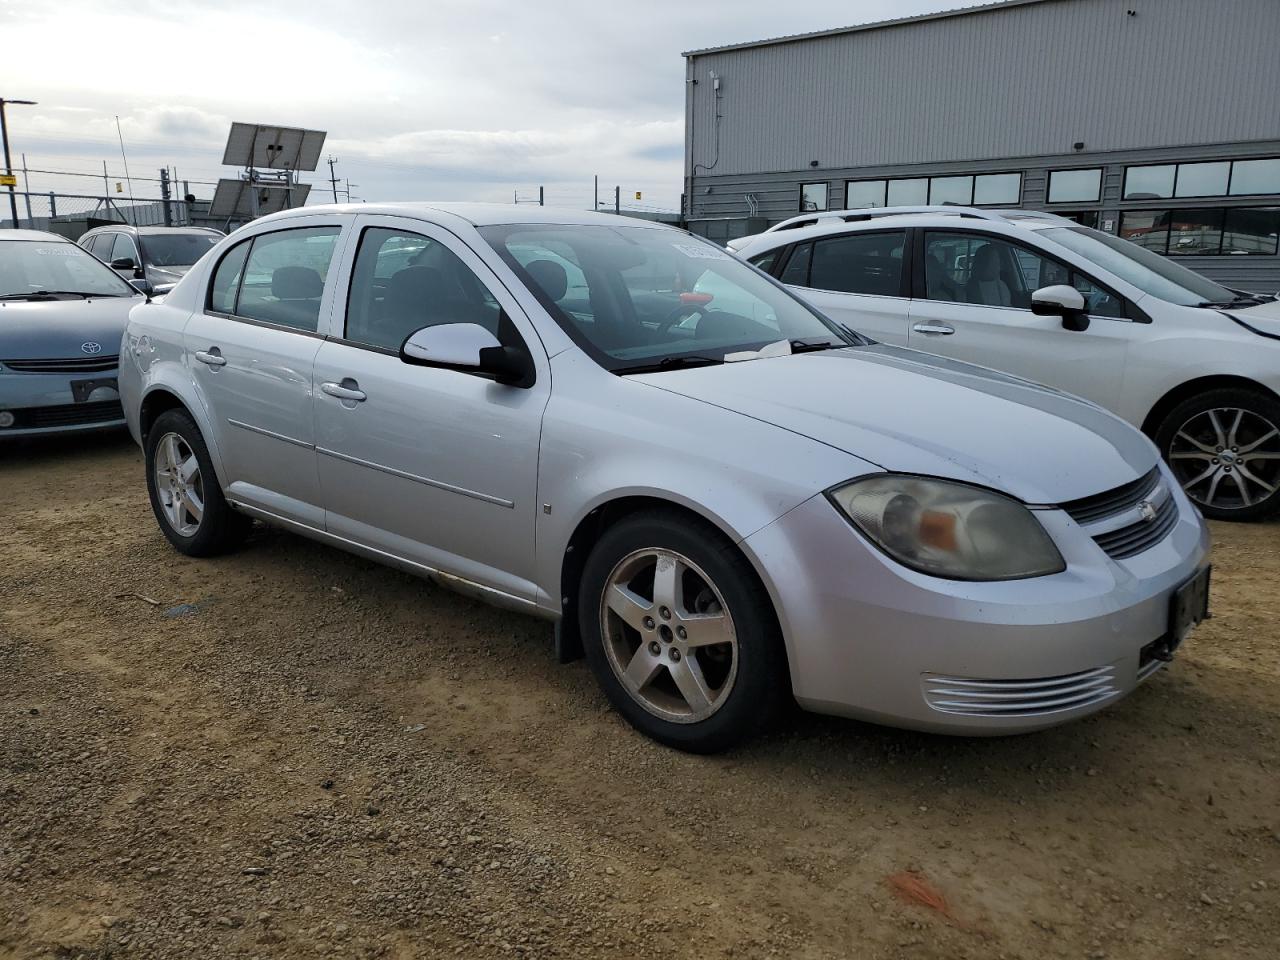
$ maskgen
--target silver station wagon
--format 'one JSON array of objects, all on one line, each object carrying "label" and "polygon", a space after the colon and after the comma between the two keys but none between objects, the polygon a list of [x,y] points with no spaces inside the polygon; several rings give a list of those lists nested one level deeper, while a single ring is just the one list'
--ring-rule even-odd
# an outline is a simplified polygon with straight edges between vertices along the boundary
[{"label": "silver station wagon", "polygon": [[225,238],[164,299],[132,310],[119,379],[130,429],[145,451],[150,498],[162,531],[180,552],[203,557],[235,546],[254,517],[554,621],[561,659],[584,653],[609,700],[636,728],[665,743],[695,752],[723,749],[764,725],[787,696],[809,709],[945,733],[994,734],[1036,730],[1113,704],[1163,665],[1207,609],[1209,540],[1201,518],[1143,434],[1095,405],[991,370],[873,342],[819,314],[763,273],[681,230],[604,215],[481,205],[372,204],[305,208],[263,218]]}]

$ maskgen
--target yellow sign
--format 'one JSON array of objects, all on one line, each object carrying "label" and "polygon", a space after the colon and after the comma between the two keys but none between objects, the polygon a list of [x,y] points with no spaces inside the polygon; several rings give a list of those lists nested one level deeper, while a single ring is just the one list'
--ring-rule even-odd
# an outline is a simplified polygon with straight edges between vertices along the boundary
[{"label": "yellow sign", "polygon": [[122,182],[116,182],[115,187],[117,193],[123,193],[123,186]]},{"label": "yellow sign", "polygon": [[635,195],[635,199],[638,200],[636,201],[641,200],[642,196],[641,192],[636,190]]},{"label": "yellow sign", "polygon": [[15,175],[0,174],[0,186],[9,187],[17,187],[17,179]]}]

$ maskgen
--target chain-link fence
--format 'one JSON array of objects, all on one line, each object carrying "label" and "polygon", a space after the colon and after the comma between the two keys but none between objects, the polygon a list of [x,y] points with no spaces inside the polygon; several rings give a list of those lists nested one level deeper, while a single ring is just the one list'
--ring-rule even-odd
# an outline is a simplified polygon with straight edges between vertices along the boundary
[{"label": "chain-link fence", "polygon": [[[109,224],[126,224],[134,226],[184,226],[207,223],[208,201],[189,202],[185,200],[132,198],[85,194],[14,192],[12,207],[8,191],[0,191],[0,229],[15,227],[49,231],[75,240],[89,229]],[[13,206],[17,214],[16,224],[13,215]]]}]

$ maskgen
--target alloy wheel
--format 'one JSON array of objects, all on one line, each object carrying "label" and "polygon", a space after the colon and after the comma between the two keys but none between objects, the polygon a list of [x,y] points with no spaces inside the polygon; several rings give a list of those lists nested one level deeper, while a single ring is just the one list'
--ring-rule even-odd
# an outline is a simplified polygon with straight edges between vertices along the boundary
[{"label": "alloy wheel", "polygon": [[709,718],[724,704],[732,689],[738,672],[738,643],[731,614],[718,588],[701,568],[680,553],[662,548],[645,548],[628,554],[614,568],[607,579],[600,606],[601,630],[607,660],[615,675],[634,700],[654,716],[676,723],[695,723]]},{"label": "alloy wheel", "polygon": [[184,537],[194,536],[199,529],[203,516],[205,502],[203,480],[198,460],[190,445],[179,434],[171,432],[163,435],[157,443],[154,460],[154,475],[157,494],[164,517],[174,531]]},{"label": "alloy wheel", "polygon": [[1280,488],[1280,428],[1265,417],[1248,409],[1227,407],[1205,410],[1189,418],[1173,436],[1167,453],[1171,468],[1189,497],[1198,504],[1222,510],[1236,510],[1250,507],[1270,497]]}]

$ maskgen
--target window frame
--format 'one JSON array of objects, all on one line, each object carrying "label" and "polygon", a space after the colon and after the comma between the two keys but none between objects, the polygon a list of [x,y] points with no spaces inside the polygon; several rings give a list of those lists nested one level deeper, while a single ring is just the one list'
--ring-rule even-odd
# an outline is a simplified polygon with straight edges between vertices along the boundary
[{"label": "window frame", "polygon": [[[927,296],[924,267],[925,247],[925,235],[939,233],[978,236],[988,240],[995,239],[1056,264],[1066,270],[1072,279],[1078,274],[1094,286],[1115,298],[1123,307],[1123,316],[1116,317],[1096,314],[1085,314],[1092,319],[1136,323],[1151,323],[1151,318],[1129,298],[1119,293],[1109,284],[1100,281],[1090,273],[1041,248],[1034,247],[1019,238],[971,227],[937,226],[911,227],[916,235],[913,244],[913,261],[919,264],[919,268],[913,271],[912,299],[932,303],[953,303],[953,301],[935,300]],[[1017,306],[997,306],[973,304],[956,304],[981,309],[1011,310],[1031,314],[1030,308]]]},{"label": "window frame", "polygon": [[[1229,173],[1226,197],[1264,197],[1280,195],[1280,189],[1267,193],[1234,193],[1233,188],[1237,163],[1250,162],[1264,162],[1269,161],[1280,164],[1280,156],[1269,156],[1265,157],[1250,157],[1234,159],[1231,162],[1231,168]],[[1280,182],[1276,185],[1280,188]]]},{"label": "window frame", "polygon": [[[822,213],[830,210],[830,181],[806,181],[800,183],[798,194],[798,213]],[[805,188],[811,186],[822,186],[825,190],[823,205],[820,209],[810,210],[806,210],[804,206],[805,198]]]},{"label": "window frame", "polygon": [[[331,293],[330,274],[343,263],[342,244],[350,223],[328,221],[260,231],[230,246],[220,254],[205,277],[205,287],[202,311],[205,315],[324,340],[332,338],[322,331],[324,326],[324,307],[326,299]],[[212,308],[213,283],[218,270],[229,255],[243,245],[248,245],[233,304],[233,311],[238,311],[243,282],[254,246],[259,238],[297,231],[324,228],[337,228],[329,269],[325,276],[316,331],[311,331],[296,327],[241,315],[237,312],[227,313]]]},{"label": "window frame", "polygon": [[[1203,206],[1180,205],[1174,206],[1134,208],[1121,210],[1116,236],[1129,241],[1123,233],[1125,216],[1146,215],[1163,216],[1167,218],[1165,248],[1158,249],[1143,245],[1147,249],[1162,256],[1173,258],[1194,257],[1222,257],[1226,258],[1280,256],[1280,238],[1278,238],[1276,251],[1270,252],[1257,251],[1224,252],[1227,235],[1226,223],[1228,215],[1234,211],[1280,210],[1280,204],[1242,205],[1224,204]],[[1187,253],[1175,252],[1173,248],[1173,219],[1179,212],[1214,211],[1220,215],[1220,243],[1216,253]]]},{"label": "window frame", "polygon": [[[843,186],[844,191],[843,204],[843,209],[852,209],[865,210],[880,209],[888,206],[887,198],[889,178],[881,177],[872,177],[868,178],[853,178],[845,180]],[[861,207],[850,207],[848,202],[849,198],[849,185],[854,184],[864,184],[867,183],[880,183],[882,187],[879,206]]]}]

